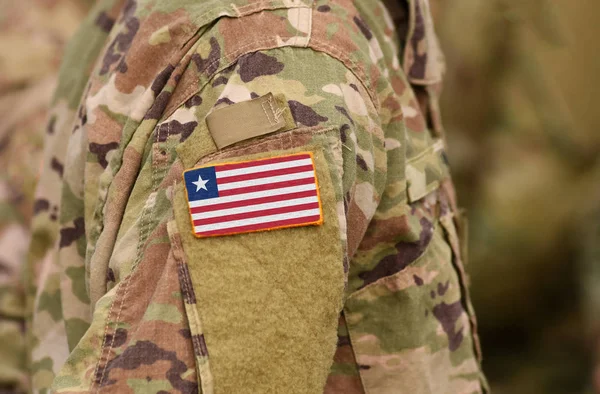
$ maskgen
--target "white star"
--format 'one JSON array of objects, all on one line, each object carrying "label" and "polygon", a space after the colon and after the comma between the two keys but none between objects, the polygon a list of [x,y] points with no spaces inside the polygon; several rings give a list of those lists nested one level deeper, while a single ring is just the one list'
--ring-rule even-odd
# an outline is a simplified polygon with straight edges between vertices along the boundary
[{"label": "white star", "polygon": [[208,191],[207,186],[206,188],[206,183],[210,181],[208,180],[203,180],[201,176],[199,174],[198,180],[194,182],[191,182],[197,187],[196,192],[200,191],[202,189]]}]

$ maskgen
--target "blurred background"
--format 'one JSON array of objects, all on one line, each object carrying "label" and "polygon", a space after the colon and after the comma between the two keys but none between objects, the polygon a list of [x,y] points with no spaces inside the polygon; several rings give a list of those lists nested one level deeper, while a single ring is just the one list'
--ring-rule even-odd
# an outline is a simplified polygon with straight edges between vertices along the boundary
[{"label": "blurred background", "polygon": [[[448,64],[442,106],[450,149],[449,154],[461,204],[469,210],[470,226],[469,271],[484,353],[484,367],[494,393],[526,394],[549,393],[600,393],[600,289],[600,132],[600,111],[595,109],[600,91],[600,3],[596,0],[557,1],[545,0],[431,0],[438,33]],[[46,123],[46,112],[64,46],[91,5],[91,0],[24,0],[0,2],[0,205],[0,250],[11,256],[0,256],[7,269],[26,250],[28,221],[33,210],[33,191]],[[0,272],[0,286],[20,286],[5,273]]]},{"label": "blurred background", "polygon": [[598,336],[600,305],[600,113],[596,108],[600,86],[600,25],[596,19],[600,13],[600,3],[596,0],[559,1],[543,0],[461,0],[455,1],[433,0],[437,29],[447,61],[443,107],[453,173],[461,204],[468,209],[470,224],[470,272],[474,305],[477,312],[484,355],[484,368],[495,393],[591,393],[595,374],[596,392],[600,392],[600,374],[593,372],[600,350]]}]

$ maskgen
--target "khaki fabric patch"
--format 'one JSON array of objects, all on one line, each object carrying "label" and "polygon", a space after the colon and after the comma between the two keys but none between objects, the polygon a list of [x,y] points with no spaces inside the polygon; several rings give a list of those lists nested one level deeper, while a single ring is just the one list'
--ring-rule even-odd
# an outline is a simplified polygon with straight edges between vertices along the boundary
[{"label": "khaki fabric patch", "polygon": [[199,316],[203,323],[208,355],[216,393],[289,393],[322,393],[336,349],[338,319],[343,303],[344,285],[343,256],[336,207],[336,198],[327,163],[322,150],[313,145],[283,151],[274,151],[237,157],[240,161],[266,158],[308,151],[312,151],[318,179],[324,219],[322,226],[309,226],[220,237],[196,238],[189,229],[189,213],[183,184],[178,184],[174,199],[175,214],[196,297]]},{"label": "khaki fabric patch", "polygon": [[177,146],[176,151],[184,166],[184,167],[188,168],[192,166],[201,158],[218,150],[204,122],[201,122],[197,129],[182,143]]},{"label": "khaki fabric patch", "polygon": [[209,114],[206,119],[206,123],[212,137],[217,147],[221,149],[241,141],[268,134],[274,132],[289,129],[288,118],[285,114],[290,112],[285,100],[278,100],[273,94],[269,93],[261,97],[255,99],[234,104],[216,110]]}]

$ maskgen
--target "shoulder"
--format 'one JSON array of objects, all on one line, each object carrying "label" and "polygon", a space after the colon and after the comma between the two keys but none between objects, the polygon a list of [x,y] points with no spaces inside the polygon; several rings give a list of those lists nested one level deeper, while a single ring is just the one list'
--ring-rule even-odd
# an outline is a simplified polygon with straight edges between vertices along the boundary
[{"label": "shoulder", "polygon": [[[298,77],[302,77],[302,70],[311,68],[299,63],[296,55],[301,49],[320,53],[319,65],[334,69],[343,69],[351,72],[375,108],[379,108],[378,86],[385,82],[385,64],[378,37],[373,34],[368,23],[351,1],[328,2],[324,6],[312,1],[284,1],[275,6],[255,3],[237,7],[236,15],[231,15],[226,6],[219,11],[214,10],[211,21],[206,18],[204,27],[199,28],[198,32],[187,40],[187,52],[180,55],[180,66],[185,65],[167,110],[167,115],[196,92],[204,89],[214,79],[216,74],[241,62],[240,67],[258,72],[271,72],[283,65],[297,70]],[[290,48],[279,52],[278,63],[274,63],[272,59],[257,53],[283,48]]]}]

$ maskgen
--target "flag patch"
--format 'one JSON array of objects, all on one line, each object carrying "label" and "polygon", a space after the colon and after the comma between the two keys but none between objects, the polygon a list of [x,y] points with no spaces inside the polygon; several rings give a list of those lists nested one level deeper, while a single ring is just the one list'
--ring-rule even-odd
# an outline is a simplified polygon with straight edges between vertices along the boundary
[{"label": "flag patch", "polygon": [[184,172],[184,178],[193,231],[196,237],[220,236],[284,228],[322,224],[322,210],[314,162],[311,151],[298,154],[233,163],[229,163],[191,169]]}]

